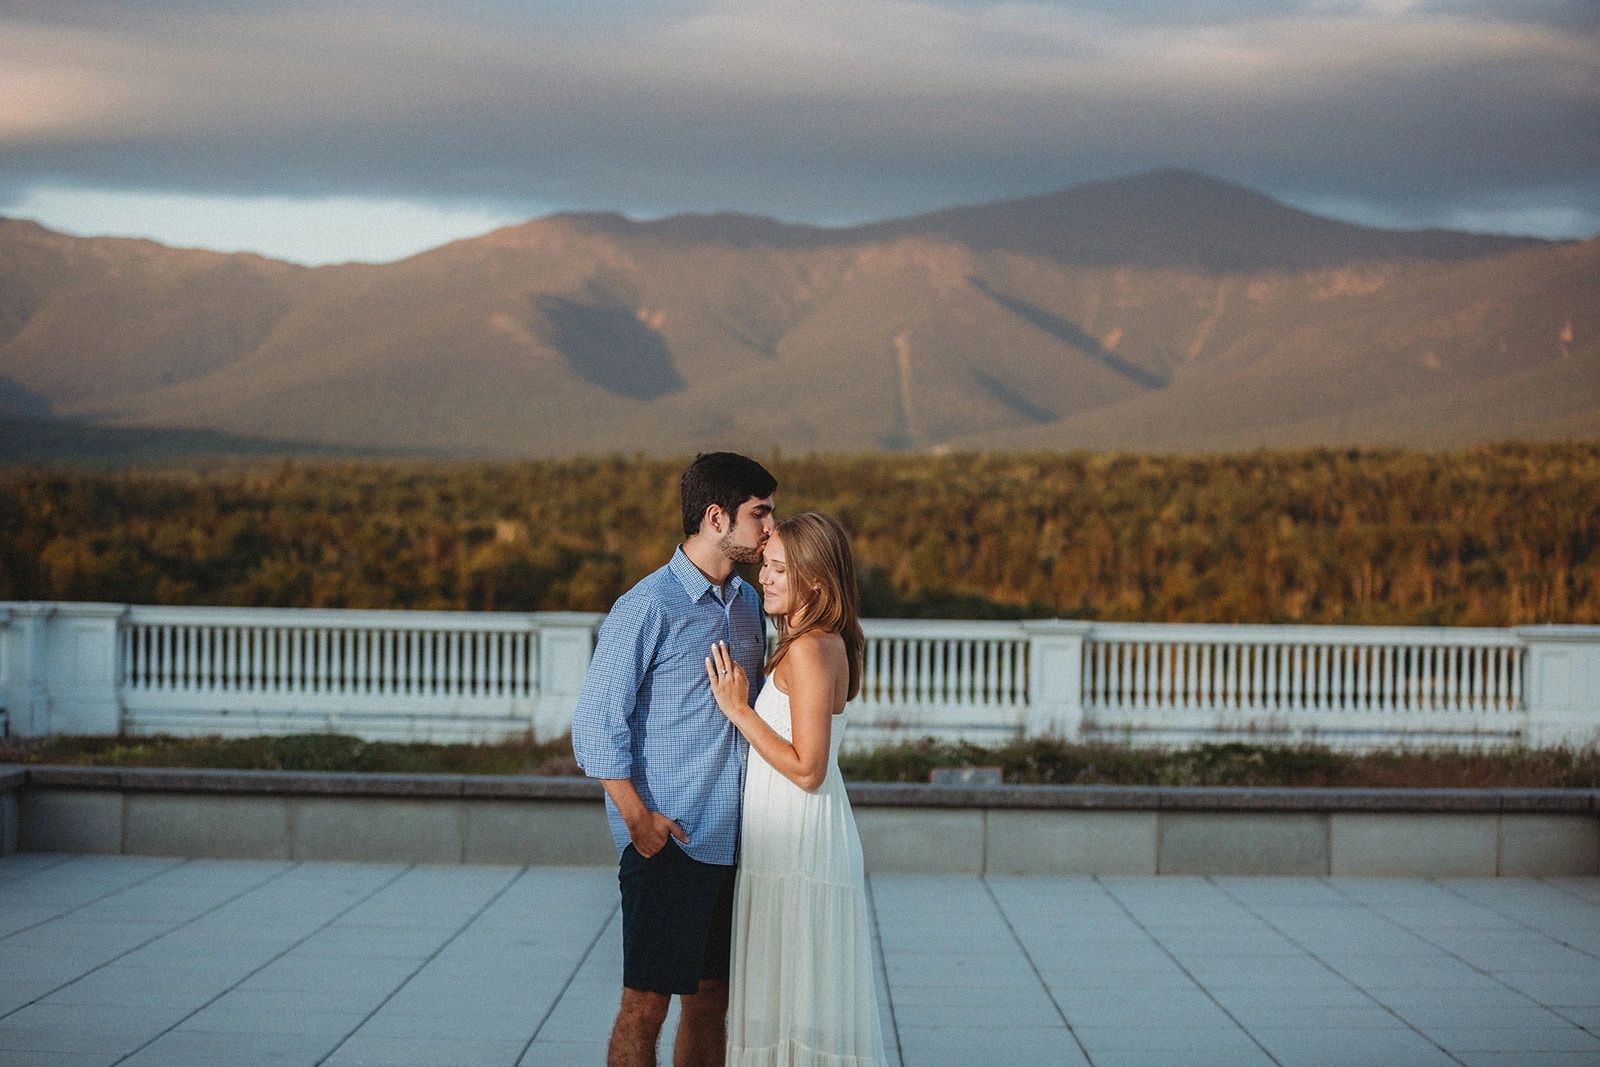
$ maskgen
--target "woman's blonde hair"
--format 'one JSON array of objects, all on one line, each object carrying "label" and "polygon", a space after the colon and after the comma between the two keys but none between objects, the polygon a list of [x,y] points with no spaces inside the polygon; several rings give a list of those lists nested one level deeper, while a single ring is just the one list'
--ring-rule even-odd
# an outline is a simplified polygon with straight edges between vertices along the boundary
[{"label": "woman's blonde hair", "polygon": [[769,675],[784,658],[796,639],[810,632],[838,633],[844,640],[848,666],[848,699],[853,699],[860,693],[864,638],[859,622],[859,593],[851,549],[845,531],[832,517],[816,512],[802,512],[779,521],[775,529],[785,548],[788,585],[795,610],[776,620],[778,642],[765,668]]}]

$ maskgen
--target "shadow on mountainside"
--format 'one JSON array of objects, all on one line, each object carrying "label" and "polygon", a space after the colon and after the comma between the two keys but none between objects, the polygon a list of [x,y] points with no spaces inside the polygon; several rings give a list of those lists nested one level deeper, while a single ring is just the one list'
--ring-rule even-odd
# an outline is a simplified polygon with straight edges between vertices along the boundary
[{"label": "shadow on mountainside", "polygon": [[1143,388],[1152,390],[1164,388],[1168,383],[1167,379],[1119,357],[1107,349],[1095,338],[1070,321],[1029,303],[998,292],[976,277],[969,277],[970,284],[1001,307],[1013,313],[1047,334],[1082,352],[1088,357]]},{"label": "shadow on mountainside", "polygon": [[631,310],[610,296],[595,294],[588,303],[557,296],[543,296],[536,299],[537,309],[549,326],[549,342],[567,360],[573,371],[585,380],[627,398],[650,401],[681,389],[686,385],[676,370],[672,354],[658,333],[641,322]]}]

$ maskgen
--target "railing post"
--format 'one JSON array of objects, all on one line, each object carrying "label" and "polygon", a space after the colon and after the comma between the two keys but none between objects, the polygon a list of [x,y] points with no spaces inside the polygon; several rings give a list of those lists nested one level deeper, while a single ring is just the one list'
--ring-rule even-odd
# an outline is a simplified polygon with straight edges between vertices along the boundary
[{"label": "railing post", "polygon": [[538,644],[538,699],[535,707],[533,727],[537,737],[551,738],[569,730],[579,694],[592,656],[595,632],[603,615],[577,612],[542,612],[534,614]]},{"label": "railing post", "polygon": [[1029,706],[1025,734],[1030,737],[1053,736],[1070,739],[1080,735],[1083,717],[1082,688],[1082,667],[1084,644],[1093,626],[1089,623],[1059,620],[1026,621],[1022,624],[1029,646]]},{"label": "railing post", "polygon": [[6,633],[4,695],[11,730],[19,736],[39,736],[48,734],[115,735],[120,731],[122,711],[118,672],[120,624],[127,608],[112,604],[31,602],[8,605],[10,618]]},{"label": "railing post", "polygon": [[1528,709],[1528,744],[1534,748],[1567,745],[1578,748],[1600,739],[1600,626],[1551,626],[1520,627],[1516,632],[1527,645],[1527,668],[1524,682]]},{"label": "railing post", "polygon": [[40,736],[50,732],[50,699],[46,676],[46,628],[54,611],[54,604],[25,602],[11,605],[5,635],[3,692],[0,696],[7,710],[8,729],[17,736]]},{"label": "railing post", "polygon": [[108,736],[121,733],[122,706],[119,671],[119,638],[127,607],[119,604],[57,602],[46,629],[45,674],[49,708],[49,732],[55,734]]}]

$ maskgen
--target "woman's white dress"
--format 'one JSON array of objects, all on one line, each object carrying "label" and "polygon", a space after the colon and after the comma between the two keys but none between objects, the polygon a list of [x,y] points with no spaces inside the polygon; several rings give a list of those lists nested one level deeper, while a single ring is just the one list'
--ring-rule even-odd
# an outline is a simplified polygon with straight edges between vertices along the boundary
[{"label": "woman's white dress", "polygon": [[[730,1067],[876,1066],[886,1063],[878,1006],[860,840],[837,760],[846,717],[833,717],[827,774],[816,793],[801,790],[750,748],[744,792],[739,864],[735,890],[727,1061]],[[793,740],[789,698],[768,679],[753,708],[780,736]]]}]

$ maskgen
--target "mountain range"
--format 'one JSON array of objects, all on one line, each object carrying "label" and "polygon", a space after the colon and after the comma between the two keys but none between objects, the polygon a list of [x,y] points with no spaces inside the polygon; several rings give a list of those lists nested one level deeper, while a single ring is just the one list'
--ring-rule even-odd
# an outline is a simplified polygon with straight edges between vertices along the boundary
[{"label": "mountain range", "polygon": [[1366,228],[1300,211],[1240,186],[1188,171],[1166,170],[1020,199],[847,228],[818,228],[729,213],[638,221],[603,213],[555,215],[445,245],[395,263],[303,267],[251,255],[173,249],[146,240],[66,237],[27,221],[0,219],[0,414],[11,437],[52,421],[93,428],[133,427],[350,452],[501,456],[628,452],[679,454],[715,447],[797,451],[1078,448],[1180,451],[1311,445],[1450,447],[1494,439],[1600,437],[1600,243]]}]

